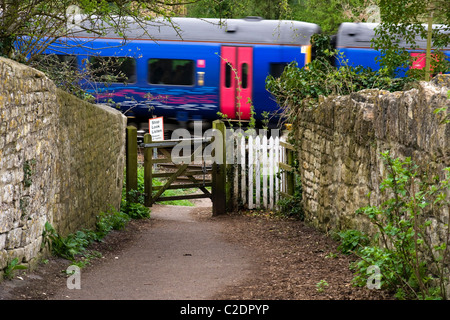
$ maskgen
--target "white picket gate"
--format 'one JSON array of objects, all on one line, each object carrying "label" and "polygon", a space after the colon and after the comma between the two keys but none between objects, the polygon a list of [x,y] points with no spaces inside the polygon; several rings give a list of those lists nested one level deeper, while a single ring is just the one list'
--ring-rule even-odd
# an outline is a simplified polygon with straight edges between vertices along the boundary
[{"label": "white picket gate", "polygon": [[287,158],[286,141],[286,137],[273,136],[269,138],[265,135],[248,136],[242,135],[234,138],[233,163],[233,185],[232,196],[234,205],[242,205],[250,209],[267,209],[272,210],[278,208],[278,202],[280,198],[280,194],[286,194],[287,188],[287,182],[285,169],[290,168],[286,163]]}]

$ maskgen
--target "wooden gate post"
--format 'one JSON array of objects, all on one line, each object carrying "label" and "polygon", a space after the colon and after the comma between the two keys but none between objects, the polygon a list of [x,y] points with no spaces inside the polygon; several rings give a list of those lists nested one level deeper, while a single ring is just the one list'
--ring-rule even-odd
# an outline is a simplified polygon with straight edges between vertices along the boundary
[{"label": "wooden gate post", "polygon": [[[152,159],[153,155],[153,148],[144,147],[144,184],[145,202],[145,206],[150,207],[152,206],[152,178],[153,163]],[[152,143],[152,136],[147,132],[144,136],[144,144],[148,144]]]},{"label": "wooden gate post", "polygon": [[133,126],[128,126],[126,129],[126,197],[127,201],[134,201],[130,197],[130,190],[137,190],[138,186],[137,179],[137,129]]},{"label": "wooden gate post", "polygon": [[215,149],[215,159],[221,163],[214,162],[213,165],[212,197],[213,209],[213,216],[227,213],[226,212],[226,142],[225,144],[226,135],[225,124],[219,120],[214,120],[213,123],[213,129],[218,130],[221,134],[221,141],[214,140],[214,143],[219,144]]},{"label": "wooden gate post", "polygon": [[287,150],[287,160],[288,164],[291,168],[291,169],[287,174],[287,194],[291,196],[293,196],[295,192],[295,182],[294,163],[294,151],[289,149],[285,149]]}]

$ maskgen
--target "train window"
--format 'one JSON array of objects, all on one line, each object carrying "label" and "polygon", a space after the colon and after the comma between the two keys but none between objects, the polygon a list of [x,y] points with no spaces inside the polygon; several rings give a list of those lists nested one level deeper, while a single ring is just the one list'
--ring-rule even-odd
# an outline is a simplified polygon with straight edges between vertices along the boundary
[{"label": "train window", "polygon": [[279,78],[283,72],[285,67],[289,64],[287,63],[271,63],[270,66],[270,75],[271,75],[275,78]]},{"label": "train window", "polygon": [[242,77],[241,82],[242,80],[242,88],[245,89],[248,87],[248,65],[249,64],[245,63],[241,65],[242,70],[241,71]]},{"label": "train window", "polygon": [[148,59],[148,82],[151,84],[176,85],[194,85],[194,60],[168,59]]},{"label": "train window", "polygon": [[122,82],[129,83],[136,83],[136,63],[135,59],[127,57],[90,57],[89,60],[93,76],[95,82],[109,82],[118,83]]},{"label": "train window", "polygon": [[232,68],[230,64],[228,63],[226,63],[225,68],[225,86],[226,88],[230,88],[231,86],[232,72]]}]

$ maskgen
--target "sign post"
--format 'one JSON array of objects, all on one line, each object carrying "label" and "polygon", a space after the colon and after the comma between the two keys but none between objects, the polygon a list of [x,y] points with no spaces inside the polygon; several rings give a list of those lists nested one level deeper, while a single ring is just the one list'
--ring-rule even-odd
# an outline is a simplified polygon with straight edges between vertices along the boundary
[{"label": "sign post", "polygon": [[[149,119],[149,131],[152,141],[160,141],[164,140],[164,126],[163,117],[157,117]],[[158,152],[157,148],[153,148],[153,156],[156,160]],[[156,171],[156,164],[154,164],[154,168]]]},{"label": "sign post", "polygon": [[149,132],[152,137],[152,141],[160,141],[164,140],[164,126],[163,117],[155,117],[157,118],[153,118],[149,119]]}]

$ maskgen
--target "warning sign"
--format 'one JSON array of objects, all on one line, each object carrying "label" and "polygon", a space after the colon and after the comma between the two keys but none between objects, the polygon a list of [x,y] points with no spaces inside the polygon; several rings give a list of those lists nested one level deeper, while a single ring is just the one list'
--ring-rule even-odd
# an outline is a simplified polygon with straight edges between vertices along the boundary
[{"label": "warning sign", "polygon": [[153,118],[149,119],[149,132],[152,137],[152,141],[159,141],[164,140],[164,128],[163,117],[156,117],[158,118]]}]

